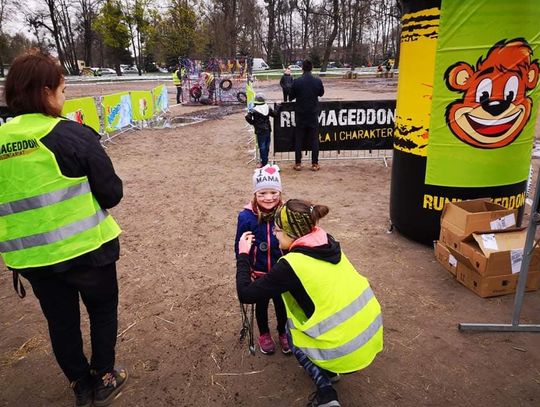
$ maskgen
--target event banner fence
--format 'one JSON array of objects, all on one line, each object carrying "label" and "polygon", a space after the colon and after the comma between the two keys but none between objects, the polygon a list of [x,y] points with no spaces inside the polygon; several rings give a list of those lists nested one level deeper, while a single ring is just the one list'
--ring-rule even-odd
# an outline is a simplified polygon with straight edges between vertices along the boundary
[{"label": "event banner fence", "polygon": [[151,119],[154,113],[154,105],[153,96],[151,91],[131,91],[130,94],[133,116],[133,120],[138,121],[148,120]]},{"label": "event banner fence", "polygon": [[85,97],[83,98],[66,100],[63,107],[62,114],[65,117],[69,119],[88,126],[92,128],[99,133],[101,125],[99,115],[93,97]]},{"label": "event banner fence", "polygon": [[159,85],[152,90],[153,95],[154,99],[154,113],[159,114],[165,112],[168,108],[168,97],[167,88],[163,85]]},{"label": "event banner fence", "polygon": [[[61,115],[69,119],[93,128],[96,132],[107,135],[106,141],[110,139],[110,134],[131,127],[141,127],[158,118],[164,113],[168,111],[168,90],[163,84],[147,91],[130,91],[95,97],[87,97],[65,100]],[[0,106],[0,126],[13,117],[7,106]]]},{"label": "event banner fence", "polygon": [[110,133],[121,129],[128,126],[132,123],[133,114],[130,96],[128,92],[114,93],[116,94],[107,95],[102,98],[102,104],[104,119],[104,128],[105,132]]},{"label": "event banner fence", "polygon": [[[318,120],[319,126],[318,131],[320,151],[343,150],[381,150],[392,149],[396,100],[376,100],[374,101],[332,101],[319,103],[321,110]],[[282,103],[278,117],[274,118],[274,152],[294,152],[294,138],[295,120],[294,103]],[[310,150],[309,140],[304,140],[304,148]]]}]

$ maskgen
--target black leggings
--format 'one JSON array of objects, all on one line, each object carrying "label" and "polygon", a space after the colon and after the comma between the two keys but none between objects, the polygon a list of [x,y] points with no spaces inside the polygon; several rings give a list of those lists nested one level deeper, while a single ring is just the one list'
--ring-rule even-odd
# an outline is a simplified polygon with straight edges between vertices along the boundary
[{"label": "black leggings", "polygon": [[[256,303],[255,309],[256,319],[260,334],[269,333],[268,311],[269,305],[269,299],[267,299]],[[277,324],[277,330],[280,335],[286,333],[285,327],[287,319],[286,311],[285,306],[283,300],[280,295],[272,298],[276,314]]]},{"label": "black leggings", "polygon": [[[27,273],[23,276],[28,279],[37,298],[48,323],[52,348],[58,363],[70,382],[89,376],[91,368],[99,375],[114,369],[117,328],[118,285],[117,287],[116,263],[100,267],[78,267],[62,273],[43,273],[39,275]],[[83,351],[83,344],[80,326],[80,311],[79,294],[86,307],[90,321],[91,346],[92,354],[90,365]]]}]

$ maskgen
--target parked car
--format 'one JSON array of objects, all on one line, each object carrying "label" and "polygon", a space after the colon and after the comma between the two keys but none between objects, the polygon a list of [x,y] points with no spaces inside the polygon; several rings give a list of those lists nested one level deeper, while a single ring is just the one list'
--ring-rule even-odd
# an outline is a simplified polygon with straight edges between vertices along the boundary
[{"label": "parked car", "polygon": [[121,66],[121,70],[123,74],[137,74],[139,73],[137,69],[138,68],[136,68],[132,66]]},{"label": "parked car", "polygon": [[97,67],[83,67],[80,72],[80,75],[85,76],[101,76],[101,73]]},{"label": "parked car", "polygon": [[116,75],[116,71],[113,69],[104,67],[100,67],[102,68],[99,68],[100,75]]},{"label": "parked car", "polygon": [[302,69],[301,66],[300,66],[296,64],[292,64],[287,67],[291,70],[300,70]]}]

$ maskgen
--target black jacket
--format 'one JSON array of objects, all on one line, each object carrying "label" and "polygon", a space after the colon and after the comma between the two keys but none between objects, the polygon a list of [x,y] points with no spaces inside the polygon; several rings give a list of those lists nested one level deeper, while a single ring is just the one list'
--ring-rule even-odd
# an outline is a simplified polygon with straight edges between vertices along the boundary
[{"label": "black jacket", "polygon": [[314,127],[318,127],[318,120],[319,108],[318,97],[324,96],[324,87],[320,78],[314,76],[309,72],[305,72],[302,76],[294,80],[290,94],[290,99],[292,100],[296,99],[295,108],[295,118],[297,126]]},{"label": "black jacket", "polygon": [[256,134],[258,134],[271,131],[270,117],[277,117],[277,112],[275,111],[265,103],[261,104],[255,104],[253,110],[246,115],[245,118],[248,123],[254,126]]},{"label": "black jacket", "polygon": [[[62,174],[68,177],[78,177],[87,176],[93,195],[103,209],[111,208],[117,205],[123,197],[122,181],[117,175],[110,160],[99,141],[100,137],[93,129],[70,120],[61,120],[50,133],[41,139],[42,143],[53,152]],[[27,272],[62,272],[77,266],[103,266],[117,261],[119,257],[119,239],[115,238],[93,251],[72,259],[50,266],[22,269],[16,269],[23,274]]]},{"label": "black jacket", "polygon": [[291,88],[293,83],[294,79],[291,74],[283,74],[283,75],[280,80],[280,85],[283,90],[290,91]]},{"label": "black jacket", "polygon": [[[237,258],[237,269],[236,280],[238,297],[241,303],[254,303],[274,297],[288,291],[294,298],[305,314],[308,318],[314,313],[314,306],[313,302],[302,285],[299,279],[285,258],[280,258],[277,263],[273,266],[270,272],[252,282],[250,275],[250,262],[247,254],[240,254]],[[306,247],[295,247],[290,251],[304,254],[317,259],[327,261],[333,264],[337,264],[341,259],[341,251],[340,244],[330,235],[328,235],[328,244],[312,248]]]}]

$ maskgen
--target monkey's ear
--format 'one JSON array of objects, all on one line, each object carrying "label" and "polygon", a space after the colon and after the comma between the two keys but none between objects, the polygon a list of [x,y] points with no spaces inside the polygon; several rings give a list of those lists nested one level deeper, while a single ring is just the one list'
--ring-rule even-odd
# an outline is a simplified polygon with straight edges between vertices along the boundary
[{"label": "monkey's ear", "polygon": [[539,69],[540,71],[539,65],[537,60],[535,60],[531,65],[526,77],[526,86],[527,90],[530,90],[535,88],[538,82],[539,76]]},{"label": "monkey's ear", "polygon": [[469,87],[468,83],[474,73],[474,70],[472,66],[464,62],[458,62],[447,69],[444,76],[446,83],[447,87],[452,90],[459,91],[466,91]]}]

